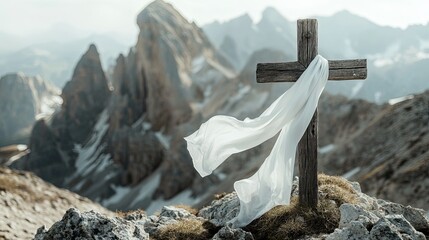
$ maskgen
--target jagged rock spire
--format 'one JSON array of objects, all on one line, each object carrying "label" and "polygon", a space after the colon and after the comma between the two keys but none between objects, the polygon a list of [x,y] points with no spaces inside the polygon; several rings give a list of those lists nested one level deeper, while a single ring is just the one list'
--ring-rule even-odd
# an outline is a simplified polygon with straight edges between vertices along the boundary
[{"label": "jagged rock spire", "polygon": [[110,91],[108,86],[108,82],[102,67],[98,51],[95,45],[91,44],[89,48],[79,61],[74,71],[72,78],[65,86],[62,93],[63,100],[62,113],[65,117],[67,124],[68,131],[73,141],[81,144],[87,137],[95,123],[97,116],[106,106],[110,95]]}]

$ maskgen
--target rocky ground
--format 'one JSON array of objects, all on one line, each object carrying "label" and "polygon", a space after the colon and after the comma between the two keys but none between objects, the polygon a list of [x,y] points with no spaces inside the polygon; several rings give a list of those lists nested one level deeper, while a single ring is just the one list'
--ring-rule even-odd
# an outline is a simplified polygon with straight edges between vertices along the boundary
[{"label": "rocky ground", "polygon": [[96,211],[82,212],[73,208],[67,211],[61,220],[56,223],[49,229],[43,227],[38,230],[35,239],[152,239],[160,240],[165,239],[238,239],[242,240],[261,239],[377,239],[426,239],[429,235],[429,220],[423,211],[415,208],[373,198],[361,192],[359,184],[355,182],[349,182],[343,178],[319,175],[319,207],[315,210],[300,209],[296,204],[296,197],[298,193],[298,181],[294,180],[291,205],[276,207],[244,228],[234,228],[227,222],[239,212],[239,202],[236,193],[224,195],[199,211],[182,206],[164,206],[159,214],[148,216],[142,211],[129,212],[115,217],[109,217]]},{"label": "rocky ground", "polygon": [[38,177],[31,173],[19,171],[15,171],[5,168],[0,168],[0,239],[31,239],[42,224],[49,227],[63,215],[68,209],[73,207],[82,211],[87,211],[94,210],[106,216],[112,216],[113,214],[99,205],[83,197],[65,190],[59,189],[52,185],[45,182]]}]

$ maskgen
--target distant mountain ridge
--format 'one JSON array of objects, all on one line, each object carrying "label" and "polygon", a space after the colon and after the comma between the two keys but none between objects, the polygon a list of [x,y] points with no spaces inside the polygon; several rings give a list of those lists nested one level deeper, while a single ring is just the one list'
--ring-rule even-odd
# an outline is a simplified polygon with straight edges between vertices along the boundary
[{"label": "distant mountain ridge", "polygon": [[[328,17],[317,17],[319,24],[319,52],[327,58],[334,59],[367,58],[369,70],[368,79],[364,82],[353,82],[329,84],[327,89],[330,93],[343,95],[356,98],[360,98],[379,103],[385,102],[390,99],[424,91],[429,88],[429,83],[425,76],[429,75],[429,70],[421,66],[427,64],[429,57],[429,24],[412,26],[404,30],[395,28],[377,25],[362,17],[357,16],[347,11],[342,11]],[[246,14],[222,23],[216,22],[202,26],[212,43],[227,55],[234,51],[237,56],[236,64],[240,69],[254,51],[268,48],[283,52],[288,55],[288,60],[296,60],[296,22],[289,21],[273,8],[267,8],[264,12],[260,21],[256,23]],[[221,48],[225,41],[229,41],[229,46],[235,46],[235,50],[231,48]],[[408,79],[405,84],[404,79]]]},{"label": "distant mountain ridge", "polygon": [[114,38],[107,35],[99,34],[90,36],[83,38],[74,38],[64,42],[52,41],[37,43],[11,51],[0,51],[0,75],[12,72],[23,72],[28,75],[39,75],[55,84],[57,87],[62,88],[67,81],[71,78],[73,66],[74,62],[79,58],[79,54],[91,43],[97,43],[99,49],[102,53],[102,63],[106,68],[114,63],[114,59],[119,53],[128,49],[128,47],[119,42]]}]

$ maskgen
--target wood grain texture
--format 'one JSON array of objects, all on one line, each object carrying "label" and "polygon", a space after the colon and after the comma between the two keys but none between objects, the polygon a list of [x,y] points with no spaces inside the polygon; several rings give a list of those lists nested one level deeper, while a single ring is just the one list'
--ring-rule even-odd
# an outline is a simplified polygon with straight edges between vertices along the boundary
[{"label": "wood grain texture", "polygon": [[[258,83],[277,82],[296,82],[301,75],[305,70],[305,66],[299,62],[288,62],[284,63],[261,63],[257,64],[257,68],[256,73]],[[353,80],[366,79],[367,75],[367,63],[366,59],[356,59],[352,60],[329,60],[329,80]]]},{"label": "wood grain texture", "polygon": [[298,157],[299,177],[299,205],[303,207],[313,208],[313,209],[317,207],[318,199],[318,189],[317,170],[318,148],[318,113],[317,108],[305,132],[298,145],[297,152]]},{"label": "wood grain texture", "polygon": [[[299,202],[300,206],[316,209],[318,200],[317,164],[318,144],[317,134],[318,130],[317,117],[317,108],[305,132],[298,145],[297,154],[298,152],[299,174]],[[307,19],[303,20],[298,20],[298,61],[306,68],[318,54],[318,44],[317,23],[317,19]]]}]

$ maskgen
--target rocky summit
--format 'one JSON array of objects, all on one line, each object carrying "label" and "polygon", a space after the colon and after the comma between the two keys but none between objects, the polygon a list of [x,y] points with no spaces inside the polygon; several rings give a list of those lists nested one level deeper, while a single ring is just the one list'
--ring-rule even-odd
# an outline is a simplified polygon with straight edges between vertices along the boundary
[{"label": "rocky summit", "polygon": [[73,207],[85,211],[94,210],[105,216],[113,216],[113,213],[105,209],[98,204],[91,202],[90,200],[68,191],[57,188],[51,184],[47,183],[32,173],[20,171],[15,171],[5,168],[0,167],[0,239],[32,239],[38,229],[43,225],[49,227],[63,215],[68,209]]},{"label": "rocky summit", "polygon": [[239,202],[236,194],[232,193],[225,195],[214,201],[209,205],[199,210],[192,209],[185,206],[166,206],[156,215],[147,215],[142,211],[121,213],[115,217],[109,217],[94,211],[82,212],[73,208],[67,211],[61,220],[56,223],[49,229],[43,227],[38,230],[34,238],[38,240],[47,239],[153,239],[157,240],[170,239],[209,239],[222,240],[233,239],[242,240],[265,239],[325,239],[329,240],[356,239],[410,239],[423,240],[429,236],[429,220],[422,210],[374,198],[362,193],[358,182],[349,182],[343,178],[319,175],[319,206],[314,210],[303,209],[296,205],[296,197],[298,193],[298,179],[294,181],[291,204],[287,206],[277,206],[244,228],[235,228],[227,222],[238,214],[239,208]]}]

